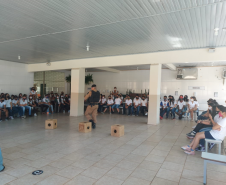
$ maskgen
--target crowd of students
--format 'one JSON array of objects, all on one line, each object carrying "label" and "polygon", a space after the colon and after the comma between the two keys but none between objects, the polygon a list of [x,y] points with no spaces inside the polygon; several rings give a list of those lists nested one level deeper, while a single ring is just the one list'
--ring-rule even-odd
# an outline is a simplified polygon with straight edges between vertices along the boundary
[{"label": "crowd of students", "polygon": [[180,95],[178,100],[175,100],[173,96],[169,95],[167,100],[167,96],[164,96],[164,100],[161,101],[160,106],[160,119],[162,120],[164,115],[166,114],[166,119],[168,119],[169,115],[170,112],[171,116],[171,117],[174,121],[175,117],[175,114],[177,114],[179,118],[179,119],[186,118],[191,118],[191,121],[194,121],[195,117],[195,115],[199,116],[199,108],[198,110],[199,104],[195,96],[191,96],[189,100],[187,95]]},{"label": "crowd of students", "polygon": [[46,94],[43,99],[38,95],[37,94],[34,87],[33,86],[29,95],[24,94],[23,96],[21,92],[18,96],[16,95],[11,95],[11,96],[7,93],[1,93],[0,110],[0,123],[2,120],[2,114],[4,113],[6,118],[5,119],[6,121],[10,119],[14,119],[14,117],[19,117],[23,119],[25,119],[26,118],[25,113],[26,110],[28,110],[28,115],[31,116],[37,116],[38,109],[40,109],[41,113],[44,114],[50,114],[56,112],[64,111],[70,112],[70,97],[62,92],[61,93],[60,95],[56,93],[51,92],[50,94]]},{"label": "crowd of students", "polygon": [[224,140],[224,139],[226,135],[226,109],[223,105],[219,105],[217,101],[212,99],[207,100],[208,106],[208,110],[203,112],[199,117],[198,115],[197,124],[193,130],[186,135],[188,138],[193,139],[191,143],[188,145],[181,147],[183,149],[186,154],[195,154],[195,151],[205,151],[205,147],[207,147],[210,149],[216,144],[212,143],[207,146],[205,146],[205,139],[220,140]]}]

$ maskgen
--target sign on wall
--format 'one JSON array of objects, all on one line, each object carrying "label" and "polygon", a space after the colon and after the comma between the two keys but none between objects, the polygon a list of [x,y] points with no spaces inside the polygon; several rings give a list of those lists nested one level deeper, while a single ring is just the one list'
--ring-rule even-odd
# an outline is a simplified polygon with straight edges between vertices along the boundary
[{"label": "sign on wall", "polygon": [[188,90],[205,90],[205,86],[188,86]]}]

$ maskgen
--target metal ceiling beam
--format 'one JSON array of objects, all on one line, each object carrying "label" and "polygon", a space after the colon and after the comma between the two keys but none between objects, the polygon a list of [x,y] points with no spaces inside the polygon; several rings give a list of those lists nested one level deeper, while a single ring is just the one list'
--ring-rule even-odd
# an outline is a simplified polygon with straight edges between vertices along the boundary
[{"label": "metal ceiling beam", "polygon": [[119,73],[120,71],[121,70],[117,70],[112,68],[106,67],[102,67],[104,68],[95,68],[97,69],[106,71],[115,73]]},{"label": "metal ceiling beam", "polygon": [[163,65],[171,70],[175,70],[174,71],[176,70],[176,66],[172,64],[165,64]]}]

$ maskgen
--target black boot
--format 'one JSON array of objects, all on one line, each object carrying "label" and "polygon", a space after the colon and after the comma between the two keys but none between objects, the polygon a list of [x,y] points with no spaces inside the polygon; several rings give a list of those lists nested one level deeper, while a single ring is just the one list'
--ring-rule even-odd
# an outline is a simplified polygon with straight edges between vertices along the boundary
[{"label": "black boot", "polygon": [[93,120],[90,120],[88,121],[92,123],[92,128],[95,129],[96,127],[96,125]]}]

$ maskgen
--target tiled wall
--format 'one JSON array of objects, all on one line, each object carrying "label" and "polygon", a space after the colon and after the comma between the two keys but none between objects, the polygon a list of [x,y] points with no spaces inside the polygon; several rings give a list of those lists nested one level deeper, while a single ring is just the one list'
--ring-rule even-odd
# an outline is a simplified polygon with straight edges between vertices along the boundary
[{"label": "tiled wall", "polygon": [[11,62],[0,60],[0,93],[5,92],[3,93],[16,94],[18,95],[19,93],[28,94],[30,91],[30,87],[34,86],[33,85],[34,77],[34,73],[31,73],[27,72],[27,64],[23,64],[19,63]]},{"label": "tiled wall", "polygon": [[[202,68],[198,68],[198,80],[176,80],[176,71],[172,71],[167,69],[162,69],[161,90],[161,98],[165,95],[172,95],[176,98],[179,97],[174,95],[177,90],[179,95],[181,94],[191,96],[195,93],[198,100],[200,104],[200,109],[206,109],[207,107],[206,101],[211,97],[216,99],[222,105],[226,99],[226,81],[223,86],[223,80],[221,76],[222,74],[223,67],[204,67]],[[137,71],[121,71],[120,73],[100,72],[92,72],[94,81],[101,93],[107,95],[109,94],[109,91],[112,91],[115,85],[120,92],[125,94],[128,88],[138,93],[143,92],[152,87],[149,87],[149,70],[139,70]],[[188,90],[188,86],[204,86],[206,90]],[[214,92],[218,92],[218,97],[214,97]],[[86,93],[87,91],[90,86],[86,86]]]}]

